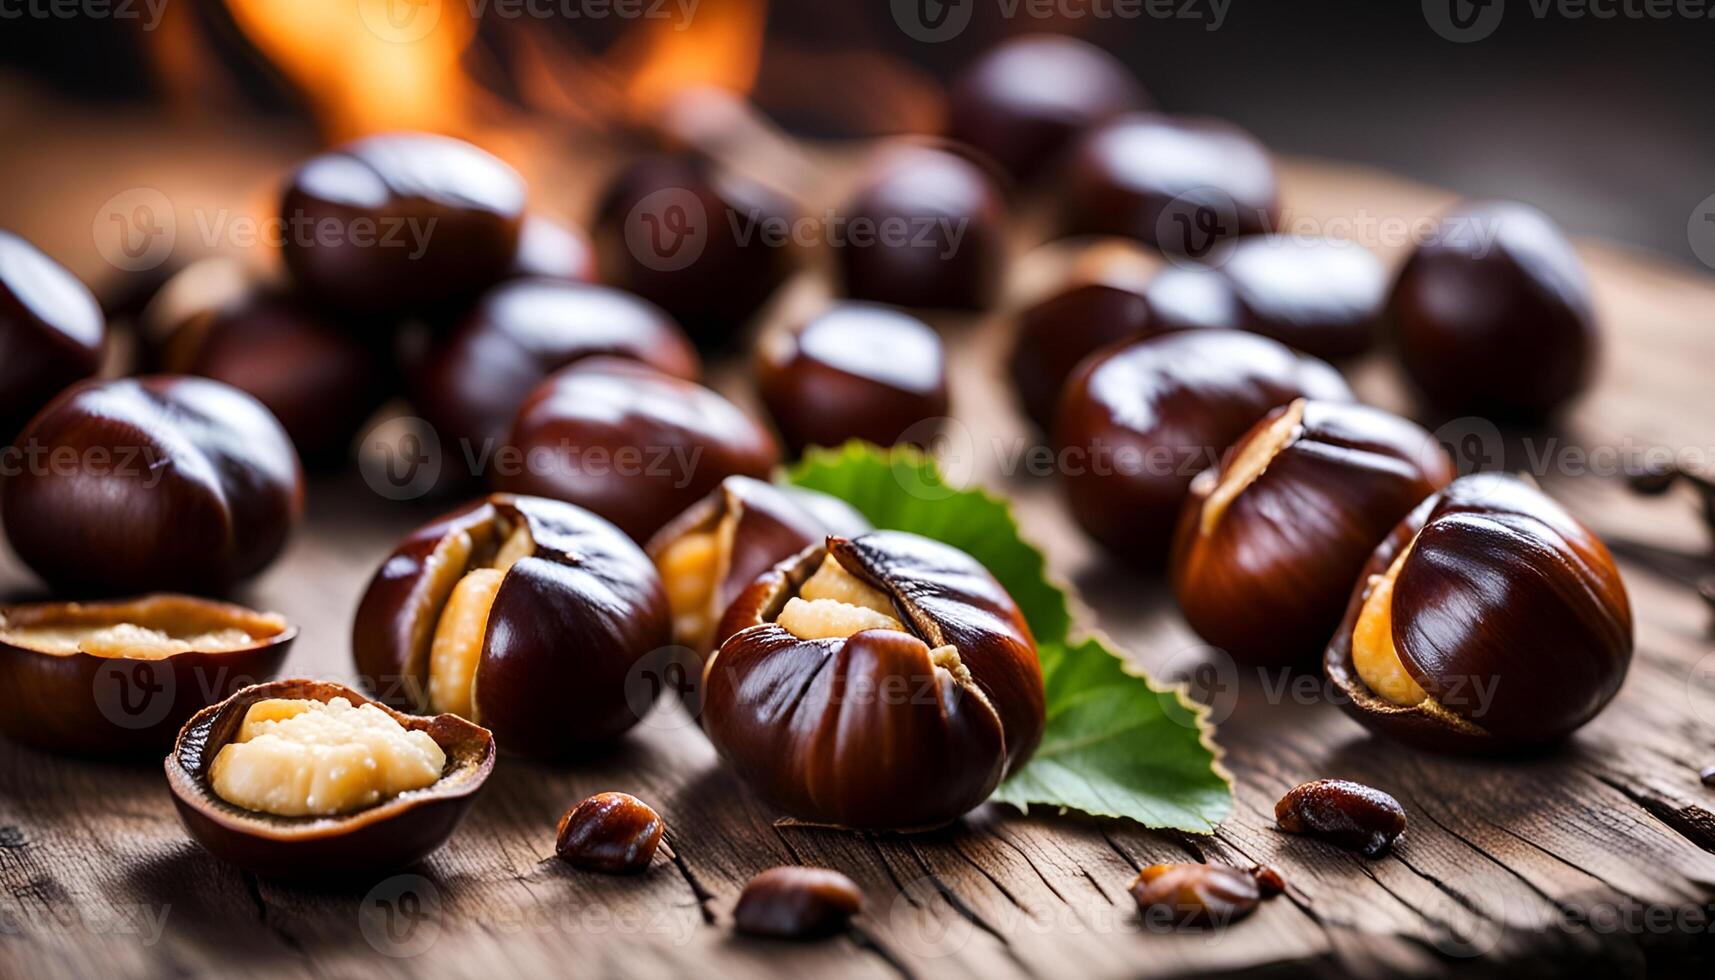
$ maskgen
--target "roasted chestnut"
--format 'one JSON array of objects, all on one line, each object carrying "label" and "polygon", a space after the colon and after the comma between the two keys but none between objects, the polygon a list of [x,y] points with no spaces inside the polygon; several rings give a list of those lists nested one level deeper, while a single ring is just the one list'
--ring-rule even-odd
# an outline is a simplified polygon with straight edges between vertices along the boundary
[{"label": "roasted chestnut", "polygon": [[587,358],[549,377],[526,397],[510,433],[509,446],[518,458],[497,463],[494,482],[498,489],[571,501],[611,521],[640,542],[732,474],[765,478],[779,459],[779,447],[766,429],[716,392],[633,361],[609,357]]},{"label": "roasted chestnut", "polygon": [[912,442],[925,442],[949,409],[946,356],[940,337],[928,324],[902,311],[874,304],[849,302],[837,304],[797,328],[777,330],[761,339],[755,373],[762,400],[791,453],[797,454],[810,445],[837,446],[852,438],[888,447],[910,437]]},{"label": "roasted chestnut", "polygon": [[298,631],[278,615],[188,596],[158,594],[111,602],[47,602],[0,606],[0,728],[13,740],[51,750],[106,755],[161,751],[192,714],[243,686],[271,677],[278,669]]},{"label": "roasted chestnut", "polygon": [[346,309],[379,312],[428,311],[449,300],[472,295],[506,276],[518,251],[527,188],[518,173],[493,155],[464,141],[426,133],[397,133],[361,138],[308,160],[291,177],[282,199],[283,256],[295,283],[322,301]]},{"label": "roasted chestnut", "polygon": [[1063,230],[1069,234],[1105,234],[1131,236],[1173,254],[1199,259],[1207,258],[1219,244],[1236,236],[1264,232],[1276,224],[1279,214],[1278,182],[1268,152],[1250,134],[1224,121],[1131,112],[1087,132],[1072,149],[1063,178]]},{"label": "roasted chestnut", "polygon": [[772,566],[823,540],[830,534],[852,536],[871,530],[867,521],[847,503],[830,495],[792,486],[771,484],[745,476],[732,476],[653,535],[645,549],[655,563],[664,584],[673,616],[674,642],[705,655],[712,649],[716,626],[739,593]]},{"label": "roasted chestnut", "polygon": [[1398,274],[1386,307],[1391,338],[1412,381],[1435,409],[1449,415],[1475,414],[1530,420],[1550,413],[1584,389],[1592,378],[1599,342],[1587,277],[1575,252],[1551,220],[1535,208],[1511,202],[1466,203],[1441,216],[1435,237],[1419,246]]},{"label": "roasted chestnut", "polygon": [[282,549],[302,512],[303,484],[298,457],[280,423],[253,397],[219,381],[185,376],[156,375],[75,385],[34,418],[13,448],[18,464],[5,475],[0,502],[7,534],[20,558],[51,585],[64,592],[135,593],[156,589],[219,594],[266,568]]},{"label": "roasted chestnut", "polygon": [[1338,624],[1358,572],[1378,544],[1409,511],[1456,476],[1452,461],[1433,435],[1413,423],[1381,410],[1357,404],[1299,399],[1270,412],[1233,445],[1222,463],[1195,477],[1181,513],[1171,560],[1173,590],[1189,624],[1206,640],[1242,662],[1264,664],[1311,662],[1323,651]]},{"label": "roasted chestnut", "polygon": [[1372,858],[1383,855],[1407,827],[1407,813],[1394,797],[1378,789],[1352,781],[1336,779],[1319,779],[1297,785],[1276,802],[1275,813],[1277,824],[1286,833],[1313,836]]},{"label": "roasted chestnut", "polygon": [[847,875],[829,869],[782,865],[760,873],[747,882],[734,909],[734,926],[741,933],[783,939],[805,940],[824,937],[843,931],[851,918],[863,910],[863,894]]},{"label": "roasted chestnut", "polygon": [[1332,238],[1295,235],[1268,235],[1240,238],[1214,260],[1231,283],[1242,310],[1244,328],[1272,338],[1308,354],[1330,360],[1350,358],[1368,351],[1375,343],[1389,286],[1385,270],[1372,252],[1357,243]]},{"label": "roasted chestnut", "polygon": [[603,874],[636,874],[647,870],[661,842],[665,826],[658,812],[634,796],[618,792],[603,792],[584,799],[563,814],[556,828],[555,856],[576,868]]},{"label": "roasted chestnut", "polygon": [[608,287],[541,278],[525,278],[502,283],[487,292],[449,335],[436,342],[409,374],[412,402],[437,431],[446,448],[456,448],[473,460],[491,452],[506,436],[525,396],[554,371],[587,357],[603,354],[634,359],[677,377],[694,380],[700,376],[700,360],[688,339],[664,311],[642,299]]},{"label": "roasted chestnut", "polygon": [[638,720],[625,691],[627,676],[638,659],[671,643],[670,613],[665,593],[649,558],[609,523],[580,508],[562,502],[495,493],[432,522],[407,536],[375,573],[356,613],[352,641],[357,669],[365,687],[388,705],[415,712],[449,712],[485,725],[508,752],[552,757],[621,734]]},{"label": "roasted chestnut", "polygon": [[1253,913],[1264,897],[1258,877],[1232,867],[1198,862],[1149,865],[1142,868],[1131,884],[1130,891],[1146,925],[1165,925],[1175,928],[1222,927]]},{"label": "roasted chestnut", "polygon": [[1409,743],[1449,751],[1492,752],[1538,745],[1561,738],[1594,717],[1619,690],[1633,650],[1633,622],[1627,592],[1607,547],[1591,532],[1540,491],[1518,479],[1498,474],[1475,474],[1457,480],[1413,510],[1375,550],[1361,574],[1340,628],[1327,649],[1323,665],[1346,710],[1364,724]]},{"label": "roasted chestnut", "polygon": [[1143,291],[1154,331],[1160,333],[1178,330],[1209,328],[1243,329],[1247,325],[1231,280],[1213,268],[1186,264],[1165,266],[1149,280]]},{"label": "roasted chestnut", "polygon": [[1123,112],[1145,108],[1150,100],[1126,67],[1106,51],[1087,42],[1061,34],[1036,34],[1017,37],[999,44],[966,67],[952,82],[948,97],[948,135],[980,151],[1019,183],[1028,183],[1047,172],[1080,132]]},{"label": "roasted chestnut", "polygon": [[598,204],[594,230],[600,280],[644,297],[666,309],[703,346],[720,346],[730,341],[790,273],[795,263],[790,227],[798,212],[793,202],[774,189],[696,155],[641,157],[618,173]]},{"label": "roasted chestnut", "polygon": [[585,234],[572,226],[532,212],[524,216],[510,274],[522,278],[546,278],[580,282],[596,281],[596,265],[593,245]]},{"label": "roasted chestnut", "polygon": [[317,882],[385,873],[410,864],[434,851],[450,837],[493,768],[495,741],[487,730],[448,713],[425,719],[397,712],[341,684],[303,679],[286,679],[248,687],[196,714],[184,727],[164,767],[177,811],[191,836],[216,857],[264,877]]},{"label": "roasted chestnut", "polygon": [[904,532],[879,531],[852,538],[835,537],[772,568],[743,591],[721,620],[719,648],[705,666],[702,723],[715,747],[740,776],[764,798],[798,819],[853,828],[911,830],[943,826],[984,801],[1003,777],[1030,756],[1043,732],[1045,695],[1035,644],[1019,610],[1001,585],[968,554],[938,542]]},{"label": "roasted chestnut", "polygon": [[64,388],[97,372],[102,365],[108,324],[92,292],[73,274],[18,235],[0,229],[0,442],[9,442],[32,416]]},{"label": "roasted chestnut", "polygon": [[991,306],[998,294],[1008,259],[1007,210],[1003,195],[984,171],[966,158],[929,146],[899,142],[878,153],[839,212],[845,232],[831,242],[847,297],[908,307],[957,310],[981,310]]},{"label": "roasted chestnut", "polygon": [[1354,398],[1344,379],[1327,363],[1296,353],[1278,342],[1244,332],[1212,329],[1172,333],[1116,346],[1084,361],[1067,385],[1058,413],[1054,439],[1073,516],[1092,538],[1118,557],[1141,567],[1160,567],[1167,560],[1170,541],[1189,486],[1198,473],[1219,461],[1222,452],[1270,409],[1302,397],[1344,402]]}]

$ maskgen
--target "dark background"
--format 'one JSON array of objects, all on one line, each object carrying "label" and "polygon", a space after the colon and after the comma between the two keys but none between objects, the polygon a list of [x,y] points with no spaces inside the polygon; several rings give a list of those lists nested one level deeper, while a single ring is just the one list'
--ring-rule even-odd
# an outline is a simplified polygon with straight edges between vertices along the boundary
[{"label": "dark background", "polygon": [[[1492,35],[1475,43],[1455,44],[1432,31],[1419,0],[1352,0],[1324,3],[1283,0],[1233,0],[1218,31],[1207,30],[1207,0],[1188,6],[1201,19],[1084,17],[1055,22],[1002,14],[1004,0],[957,0],[974,6],[971,24],[957,39],[935,45],[914,42],[895,27],[887,0],[774,0],[769,14],[770,48],[874,47],[919,67],[925,78],[943,78],[996,39],[1022,30],[1071,29],[1121,56],[1138,73],[1164,109],[1229,116],[1282,152],[1364,162],[1476,196],[1509,196],[1540,205],[1574,232],[1609,236],[1695,263],[1685,230],[1693,209],[1715,189],[1715,138],[1708,102],[1715,71],[1715,19],[1537,16],[1530,0],[1506,0],[1502,22]],[[72,98],[95,101],[147,101],[155,95],[134,22],[0,18],[0,80],[23,76]],[[293,97],[235,40],[226,54],[245,103],[260,111],[301,117]],[[605,29],[587,20],[573,26],[545,23],[531,29],[573,31],[598,48]],[[165,0],[194,5],[219,36],[224,22],[218,4],[205,0]],[[807,131],[826,130],[825,120],[787,118],[788,125]],[[1595,0],[1604,11],[1645,0]]]}]

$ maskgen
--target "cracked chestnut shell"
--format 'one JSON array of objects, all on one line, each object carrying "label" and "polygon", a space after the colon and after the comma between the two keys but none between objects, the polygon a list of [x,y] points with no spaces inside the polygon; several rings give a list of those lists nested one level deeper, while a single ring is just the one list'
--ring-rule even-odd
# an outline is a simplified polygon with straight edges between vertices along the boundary
[{"label": "cracked chestnut shell", "polygon": [[107,322],[93,293],[76,276],[18,235],[0,229],[0,442],[9,442],[40,408],[67,386],[95,374],[101,366],[107,338]]},{"label": "cracked chestnut shell", "polygon": [[[163,766],[176,808],[189,834],[215,857],[268,878],[314,882],[384,873],[411,864],[437,849],[451,836],[494,766],[495,738],[485,729],[448,713],[428,718],[403,714],[341,684],[297,678],[249,686],[196,714],[183,728]],[[340,816],[288,817],[250,810],[227,802],[214,792],[208,771],[219,751],[236,736],[251,705],[272,698],[327,701],[342,697],[357,706],[373,702],[407,730],[427,732],[447,755],[441,779],[423,789],[408,791],[366,809]]]},{"label": "cracked chestnut shell", "polygon": [[1170,566],[1174,593],[1188,622],[1204,639],[1247,664],[1309,663],[1325,649],[1347,604],[1352,582],[1378,544],[1408,512],[1457,476],[1451,460],[1433,435],[1409,421],[1366,405],[1298,399],[1269,413],[1232,447],[1224,462],[1194,479],[1181,513]]},{"label": "cracked chestnut shell", "polygon": [[1633,650],[1633,621],[1626,590],[1609,551],[1595,535],[1539,490],[1509,475],[1477,474],[1460,478],[1415,508],[1375,550],[1361,573],[1342,622],[1324,657],[1324,669],[1347,712],[1369,727],[1415,745],[1448,751],[1494,752],[1533,746],[1562,738],[1597,715],[1619,690]]},{"label": "cracked chestnut shell", "polygon": [[[749,586],[727,612],[718,631],[724,639],[705,667],[702,723],[712,742],[742,779],[768,801],[803,821],[856,828],[914,830],[945,825],[983,802],[1005,775],[1023,763],[1040,739],[1044,725],[1044,689],[1034,641],[1018,607],[991,574],[963,551],[913,534],[880,530],[854,538],[834,537],[774,567]],[[780,620],[827,561],[850,588],[871,593],[870,623],[888,619],[874,607],[890,608],[894,626],[803,639]]]},{"label": "cracked chestnut shell", "polygon": [[155,375],[81,383],[63,393],[35,418],[16,443],[23,463],[5,477],[0,505],[8,537],[22,560],[57,590],[67,593],[126,594],[160,589],[218,595],[265,569],[280,553],[303,510],[303,483],[299,460],[290,439],[274,416],[254,397],[216,380],[176,375]]},{"label": "cracked chestnut shell", "polygon": [[[281,617],[222,602],[175,594],[156,594],[122,600],[97,602],[43,602],[0,606],[0,727],[10,739],[50,750],[92,755],[156,752],[168,746],[189,716],[242,687],[277,673],[298,631]],[[168,645],[136,628],[180,639],[202,637],[206,642]]]},{"label": "cracked chestnut shell", "polygon": [[1179,514],[1194,476],[1218,461],[1230,445],[1269,410],[1302,397],[1347,402],[1355,398],[1343,378],[1328,363],[1297,353],[1275,341],[1242,331],[1211,329],[1171,333],[1113,347],[1084,361],[1067,385],[1058,412],[1054,438],[1071,512],[1086,532],[1115,556],[1143,568],[1164,565]]},{"label": "cracked chestnut shell", "polygon": [[357,611],[351,635],[356,666],[365,687],[388,705],[415,712],[451,710],[489,728],[506,751],[535,756],[555,756],[620,735],[639,719],[627,698],[626,681],[638,659],[671,643],[669,609],[659,577],[645,554],[610,523],[578,507],[558,501],[494,493],[430,523],[407,536],[375,573]]}]

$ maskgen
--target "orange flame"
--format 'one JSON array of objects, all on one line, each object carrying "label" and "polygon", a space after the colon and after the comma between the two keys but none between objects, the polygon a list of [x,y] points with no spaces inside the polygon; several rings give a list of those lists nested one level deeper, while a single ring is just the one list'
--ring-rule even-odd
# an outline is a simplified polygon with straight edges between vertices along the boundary
[{"label": "orange flame", "polygon": [[623,37],[609,56],[612,64],[625,83],[624,90],[633,112],[648,117],[668,108],[677,96],[698,89],[716,89],[740,95],[749,93],[755,84],[761,60],[766,21],[766,0],[700,0],[688,19],[677,16],[645,20],[641,28]]}]

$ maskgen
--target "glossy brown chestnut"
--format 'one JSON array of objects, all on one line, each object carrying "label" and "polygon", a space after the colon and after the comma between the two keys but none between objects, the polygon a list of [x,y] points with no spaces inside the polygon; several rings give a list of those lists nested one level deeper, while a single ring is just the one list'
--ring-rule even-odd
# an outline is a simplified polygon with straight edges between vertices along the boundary
[{"label": "glossy brown chestnut", "polygon": [[286,817],[249,810],[221,799],[212,787],[208,771],[220,749],[236,737],[249,707],[259,701],[276,698],[327,701],[343,697],[356,706],[375,702],[341,684],[304,679],[285,679],[244,688],[220,703],[199,711],[183,728],[164,768],[177,811],[191,836],[216,857],[262,876],[286,880],[325,881],[379,874],[409,865],[437,849],[451,836],[494,766],[495,742],[489,731],[455,716],[416,717],[376,704],[407,730],[427,732],[447,755],[441,779],[424,789],[406,792],[372,807],[338,817]]},{"label": "glossy brown chestnut", "polygon": [[1351,358],[1369,351],[1376,342],[1389,287],[1387,275],[1376,255],[1357,243],[1332,238],[1295,235],[1258,235],[1238,239],[1213,259],[1231,283],[1242,310],[1244,328],[1277,340],[1310,355],[1330,360]]},{"label": "glossy brown chestnut", "polygon": [[539,214],[531,213],[524,216],[510,272],[512,276],[523,278],[545,278],[579,282],[595,282],[597,277],[594,247],[586,234],[573,226]]},{"label": "glossy brown chestnut", "polygon": [[786,939],[816,939],[842,932],[851,918],[863,909],[863,893],[850,878],[834,870],[797,866],[781,866],[760,873],[748,881],[734,909],[734,926],[740,932],[757,936]]},{"label": "glossy brown chestnut", "polygon": [[1587,276],[1575,252],[1552,221],[1534,208],[1511,202],[1464,203],[1441,217],[1436,237],[1418,247],[1399,273],[1388,301],[1387,316],[1391,337],[1409,376],[1434,408],[1448,415],[1477,414],[1533,420],[1553,411],[1584,389],[1593,375],[1599,343]]},{"label": "glossy brown chestnut", "polygon": [[661,575],[673,613],[674,641],[704,657],[713,650],[715,630],[728,607],[746,587],[776,564],[833,535],[856,536],[871,529],[866,519],[848,504],[831,495],[792,486],[771,484],[745,476],[732,476],[653,535],[645,548]]},{"label": "glossy brown chestnut", "polygon": [[639,719],[625,691],[628,676],[638,659],[671,643],[669,607],[661,583],[647,556],[608,522],[580,508],[558,501],[495,493],[432,522],[407,536],[376,572],[356,612],[352,639],[356,665],[365,687],[389,705],[416,712],[449,711],[489,727],[507,752],[552,757],[620,735]]},{"label": "glossy brown chestnut", "polygon": [[557,826],[555,851],[558,858],[579,869],[607,874],[637,874],[647,869],[661,841],[665,826],[657,812],[634,796],[617,792],[602,792],[579,802],[562,816]]},{"label": "glossy brown chestnut", "polygon": [[526,192],[522,177],[500,159],[465,141],[426,133],[396,133],[359,139],[308,160],[294,173],[284,192],[281,210],[285,230],[282,254],[296,284],[323,302],[347,309],[374,312],[428,311],[449,300],[472,295],[508,274],[518,249]]},{"label": "glossy brown chestnut", "polygon": [[912,830],[944,825],[983,802],[1001,779],[1031,755],[1044,729],[1044,691],[1034,641],[1016,605],[991,575],[964,552],[916,535],[884,530],[849,539],[837,537],[780,563],[744,590],[728,610],[717,633],[724,640],[705,668],[702,722],[714,745],[737,773],[762,796],[798,819],[853,828]]},{"label": "glossy brown chestnut", "polygon": [[1175,254],[1203,260],[1221,243],[1236,236],[1264,232],[1276,224],[1279,215],[1278,182],[1268,152],[1249,134],[1225,121],[1130,112],[1086,133],[1071,151],[1064,175],[1063,228],[1067,234],[1106,234],[1130,236]]},{"label": "glossy brown chestnut", "polygon": [[609,357],[587,358],[549,377],[525,398],[507,441],[520,455],[519,465],[496,468],[494,482],[499,489],[566,500],[592,510],[641,542],[732,474],[766,478],[779,460],[779,446],[765,428],[716,392],[636,362]]},{"label": "glossy brown chestnut", "polygon": [[1456,478],[1452,461],[1433,435],[1409,421],[1366,405],[1300,399],[1271,411],[1234,444],[1222,463],[1194,479],[1181,513],[1170,565],[1174,592],[1187,621],[1204,639],[1247,664],[1312,663],[1327,646],[1349,599],[1351,584],[1380,541],[1420,502]]},{"label": "glossy brown chestnut", "polygon": [[1146,925],[1165,925],[1178,928],[1224,926],[1247,916],[1257,908],[1263,897],[1256,877],[1232,867],[1196,862],[1151,865],[1140,870],[1129,889]]},{"label": "glossy brown chestnut", "polygon": [[663,310],[639,298],[609,287],[542,278],[524,278],[503,283],[488,291],[450,334],[435,343],[409,374],[412,402],[437,431],[445,448],[462,459],[480,458],[504,440],[522,402],[529,392],[555,371],[590,356],[607,355],[636,360],[676,377],[695,381],[701,374],[700,359],[686,336]]},{"label": "glossy brown chestnut", "polygon": [[775,331],[762,339],[756,361],[756,377],[761,398],[789,450],[796,455],[811,445],[838,446],[853,438],[886,447],[906,440],[921,445],[931,437],[949,410],[946,355],[940,337],[929,325],[905,312],[874,303],[840,302],[799,327]]},{"label": "glossy brown chestnut", "polygon": [[1346,711],[1370,727],[1415,745],[1451,751],[1496,752],[1556,741],[1591,719],[1612,699],[1625,677],[1633,647],[1633,621],[1626,590],[1609,551],[1594,534],[1533,486],[1497,473],[1463,476],[1413,510],[1376,549],[1362,571],[1341,626],[1327,649],[1323,666]]},{"label": "glossy brown chestnut", "polygon": [[968,159],[935,147],[899,142],[879,152],[840,211],[846,232],[831,242],[847,297],[914,308],[982,310],[996,300],[1008,260],[1008,216],[1004,197],[986,173]]},{"label": "glossy brown chestnut", "polygon": [[1373,858],[1385,853],[1406,828],[1408,815],[1392,795],[1363,784],[1339,779],[1318,779],[1298,785],[1276,802],[1275,815],[1280,828],[1288,833],[1314,836]]},{"label": "glossy brown chestnut", "polygon": [[36,412],[67,386],[95,374],[102,364],[108,326],[99,304],[88,288],[69,271],[16,234],[0,229],[0,442],[9,442]]},{"label": "glossy brown chestnut", "polygon": [[642,157],[622,170],[607,189],[597,209],[594,232],[600,280],[643,297],[666,309],[701,345],[713,347],[728,343],[791,272],[796,261],[788,229],[798,213],[793,202],[775,190],[696,155]]},{"label": "glossy brown chestnut", "polygon": [[279,554],[302,512],[303,486],[298,458],[280,423],[253,397],[219,381],[185,376],[154,375],[75,385],[44,409],[18,439],[19,466],[5,476],[0,504],[8,537],[21,559],[55,588],[68,593],[136,593],[157,589],[218,594],[265,569]]},{"label": "glossy brown chestnut", "polygon": [[1023,185],[1046,173],[1080,133],[1118,114],[1147,107],[1150,100],[1126,67],[1106,51],[1082,40],[1061,34],[1024,35],[1001,43],[968,65],[951,83],[947,115],[949,136],[978,150]]},{"label": "glossy brown chestnut", "polygon": [[1151,278],[1143,290],[1154,331],[1160,333],[1179,330],[1209,328],[1244,329],[1246,325],[1243,311],[1230,279],[1213,268],[1186,264],[1165,266]]},{"label": "glossy brown chestnut", "polygon": [[243,686],[267,679],[277,671],[298,631],[279,616],[189,596],[158,594],[111,602],[48,602],[0,606],[0,728],[13,740],[55,751],[109,755],[158,752],[167,747],[189,716]]},{"label": "glossy brown chestnut", "polygon": [[1116,346],[1084,362],[1067,384],[1056,422],[1055,439],[1072,514],[1089,535],[1118,557],[1144,568],[1165,565],[1175,524],[1195,474],[1218,462],[1228,446],[1269,410],[1302,397],[1336,401],[1352,401],[1352,393],[1337,371],[1322,361],[1299,354],[1274,341],[1253,334],[1227,330],[1196,330],[1168,334]]}]

